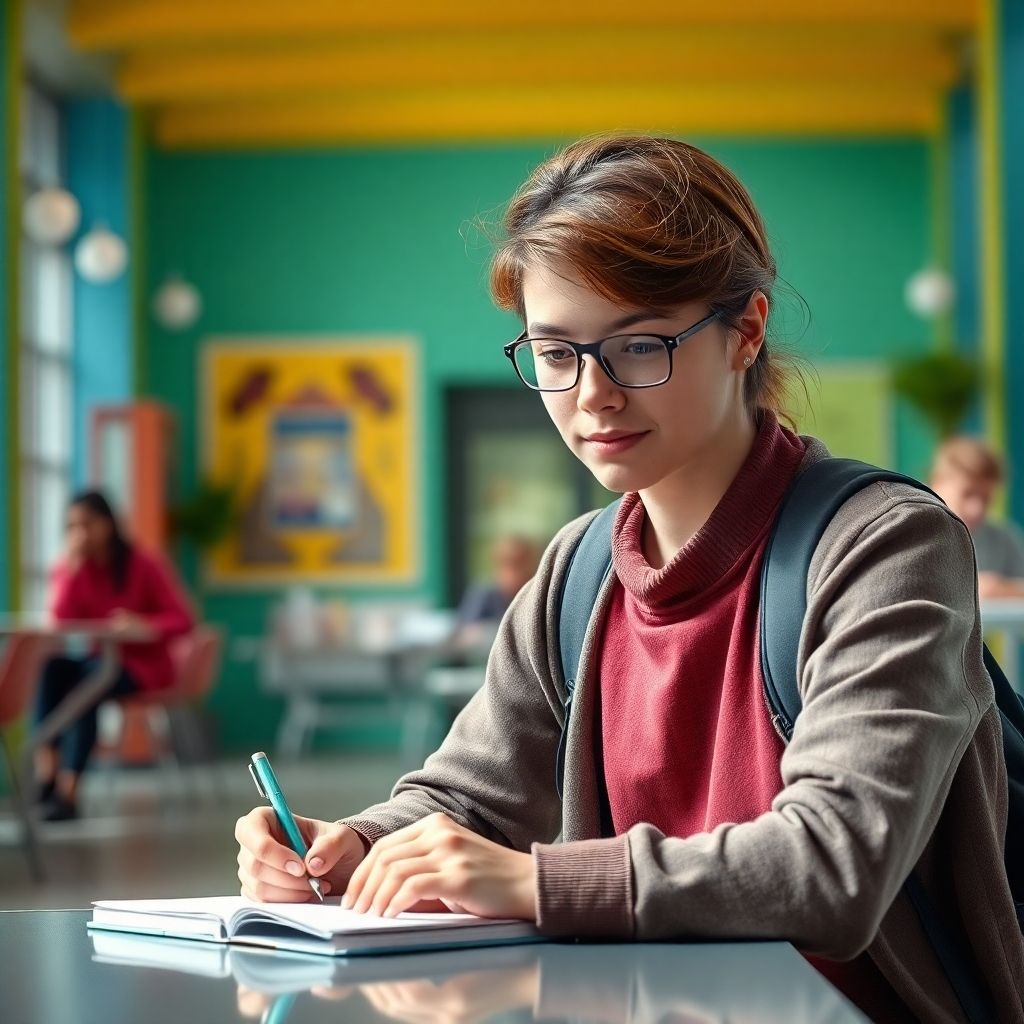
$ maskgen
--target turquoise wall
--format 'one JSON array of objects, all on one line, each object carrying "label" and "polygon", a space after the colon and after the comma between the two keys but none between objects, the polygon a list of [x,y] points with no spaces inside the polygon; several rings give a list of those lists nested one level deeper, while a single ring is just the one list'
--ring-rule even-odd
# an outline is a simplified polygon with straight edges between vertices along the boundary
[{"label": "turquoise wall", "polygon": [[1010,461],[1015,471],[1011,477],[1009,511],[1012,518],[1024,523],[1024,403],[1020,400],[1024,390],[1024,311],[1020,299],[1020,290],[1024,277],[1024,193],[1020,187],[1024,177],[1024,4],[1017,0],[1002,0],[999,29],[1001,78],[999,89],[1001,111],[1002,187],[1004,199],[1004,231],[1006,344],[1003,385],[1007,412],[1006,437]]},{"label": "turquoise wall", "polygon": [[[133,261],[130,253],[128,269],[118,280],[101,284],[89,283],[75,273],[73,288],[74,372],[74,476],[77,487],[88,481],[88,427],[90,410],[97,404],[123,402],[132,398],[134,383],[134,347],[132,335],[132,289]],[[125,238],[130,240],[127,127],[128,115],[121,105],[106,98],[73,101],[65,105],[68,185],[83,209],[80,236],[100,222]]]},{"label": "turquoise wall", "polygon": [[[492,309],[486,290],[487,243],[467,226],[479,213],[495,213],[548,147],[200,154],[148,152],[146,171],[148,297],[167,272],[178,271],[197,284],[204,298],[203,316],[193,331],[169,335],[148,320],[141,355],[144,391],[165,400],[179,412],[181,473],[187,486],[196,478],[197,359],[204,336],[213,335],[368,332],[414,334],[422,339],[424,488],[421,525],[426,564],[419,592],[440,601],[444,593],[442,389],[451,382],[513,382],[500,345],[518,330],[511,318]],[[784,276],[806,299],[814,316],[797,347],[814,361],[877,358],[928,348],[929,328],[909,315],[902,300],[903,281],[929,258],[928,149],[921,141],[721,143],[708,146],[745,180],[766,218]],[[229,747],[270,741],[279,707],[257,696],[253,666],[229,660],[213,703]],[[235,634],[259,635],[273,592],[239,593],[205,590],[201,595],[205,614]],[[896,447],[901,467],[917,470],[926,458],[918,425],[900,415]],[[800,334],[799,310],[792,308],[780,321],[784,337]],[[193,565],[188,570],[194,587],[201,586]]]}]

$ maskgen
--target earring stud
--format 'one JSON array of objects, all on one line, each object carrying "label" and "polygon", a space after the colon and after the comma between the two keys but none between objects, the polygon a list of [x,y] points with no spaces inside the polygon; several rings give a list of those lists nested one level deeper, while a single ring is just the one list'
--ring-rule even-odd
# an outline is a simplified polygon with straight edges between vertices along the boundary
[{"label": "earring stud", "polygon": [[744,366],[749,366],[751,362],[751,358],[748,356],[744,358]]}]

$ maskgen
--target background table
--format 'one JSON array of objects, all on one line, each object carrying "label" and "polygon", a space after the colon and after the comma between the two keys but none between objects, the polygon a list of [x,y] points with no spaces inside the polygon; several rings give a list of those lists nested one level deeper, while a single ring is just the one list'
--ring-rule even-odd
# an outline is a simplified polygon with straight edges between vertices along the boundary
[{"label": "background table", "polygon": [[998,659],[1012,686],[1020,693],[1024,693],[1024,684],[1020,672],[1019,646],[1024,640],[1024,599],[986,599],[981,602],[982,620],[986,633],[993,632],[1001,634],[1004,638]]},{"label": "background table", "polygon": [[[121,668],[120,645],[124,643],[142,643],[156,639],[155,631],[144,625],[130,629],[116,628],[107,620],[69,621],[54,622],[39,616],[2,616],[0,620],[0,637],[32,637],[52,642],[55,647],[72,639],[80,639],[99,649],[99,656],[95,667],[33,730],[23,752],[23,763],[14,787],[21,785],[21,791],[27,794],[27,783],[33,778],[33,755],[37,748],[51,741],[84,713],[102,701],[106,693],[114,686]],[[29,799],[18,801],[26,848],[34,877],[41,881],[45,875],[34,826],[33,809]]]},{"label": "background table", "polygon": [[[122,943],[95,942],[86,930],[89,913],[80,911],[0,912],[0,985],[3,1019],[22,1024],[144,1022],[151,1024],[261,1020],[274,1024],[318,1022],[437,1021],[569,1021],[634,1024],[665,1020],[729,1021],[734,1024],[863,1024],[866,1020],[786,943],[575,945],[548,944],[336,961],[322,957],[285,957],[199,943],[171,943],[135,938]],[[159,951],[166,961],[169,946],[180,962],[179,969],[155,966]],[[150,967],[120,962],[131,956],[150,960]]]}]

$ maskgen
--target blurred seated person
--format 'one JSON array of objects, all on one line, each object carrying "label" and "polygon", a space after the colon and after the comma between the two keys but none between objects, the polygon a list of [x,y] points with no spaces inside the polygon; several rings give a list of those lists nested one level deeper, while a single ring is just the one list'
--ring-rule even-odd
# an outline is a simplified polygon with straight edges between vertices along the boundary
[{"label": "blurred seated person", "polygon": [[1024,536],[1013,523],[994,523],[986,517],[992,500],[1005,478],[1003,466],[999,457],[988,444],[977,438],[962,436],[946,440],[937,450],[931,476],[931,486],[970,530],[974,542],[979,576],[979,595],[983,598],[1024,597]]},{"label": "blurred seated person", "polygon": [[[67,513],[65,559],[53,570],[49,612],[55,622],[106,620],[116,634],[129,638],[119,648],[121,669],[106,696],[123,696],[170,687],[176,682],[168,641],[193,629],[194,617],[173,572],[163,562],[128,542],[106,498],[93,490],[73,497]],[[97,710],[94,705],[49,745],[41,746],[36,753],[37,796],[43,820],[63,820],[76,817],[78,782],[97,740]],[[37,725],[97,668],[100,659],[94,653],[83,657],[59,656],[49,659],[42,672],[34,718]]]},{"label": "blurred seated person", "polygon": [[464,594],[457,611],[454,643],[457,648],[468,649],[485,646],[489,648],[498,624],[515,596],[536,572],[540,557],[539,547],[533,540],[521,535],[504,535],[495,541],[491,550],[492,577],[490,581],[471,585]]}]

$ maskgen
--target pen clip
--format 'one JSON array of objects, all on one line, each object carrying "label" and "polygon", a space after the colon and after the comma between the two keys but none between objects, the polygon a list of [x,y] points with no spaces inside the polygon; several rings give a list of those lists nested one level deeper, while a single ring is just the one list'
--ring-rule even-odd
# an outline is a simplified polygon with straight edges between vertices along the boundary
[{"label": "pen clip", "polygon": [[254,769],[252,762],[249,762],[248,768],[258,791],[260,795],[263,799],[269,799],[259,778],[258,775]]}]

